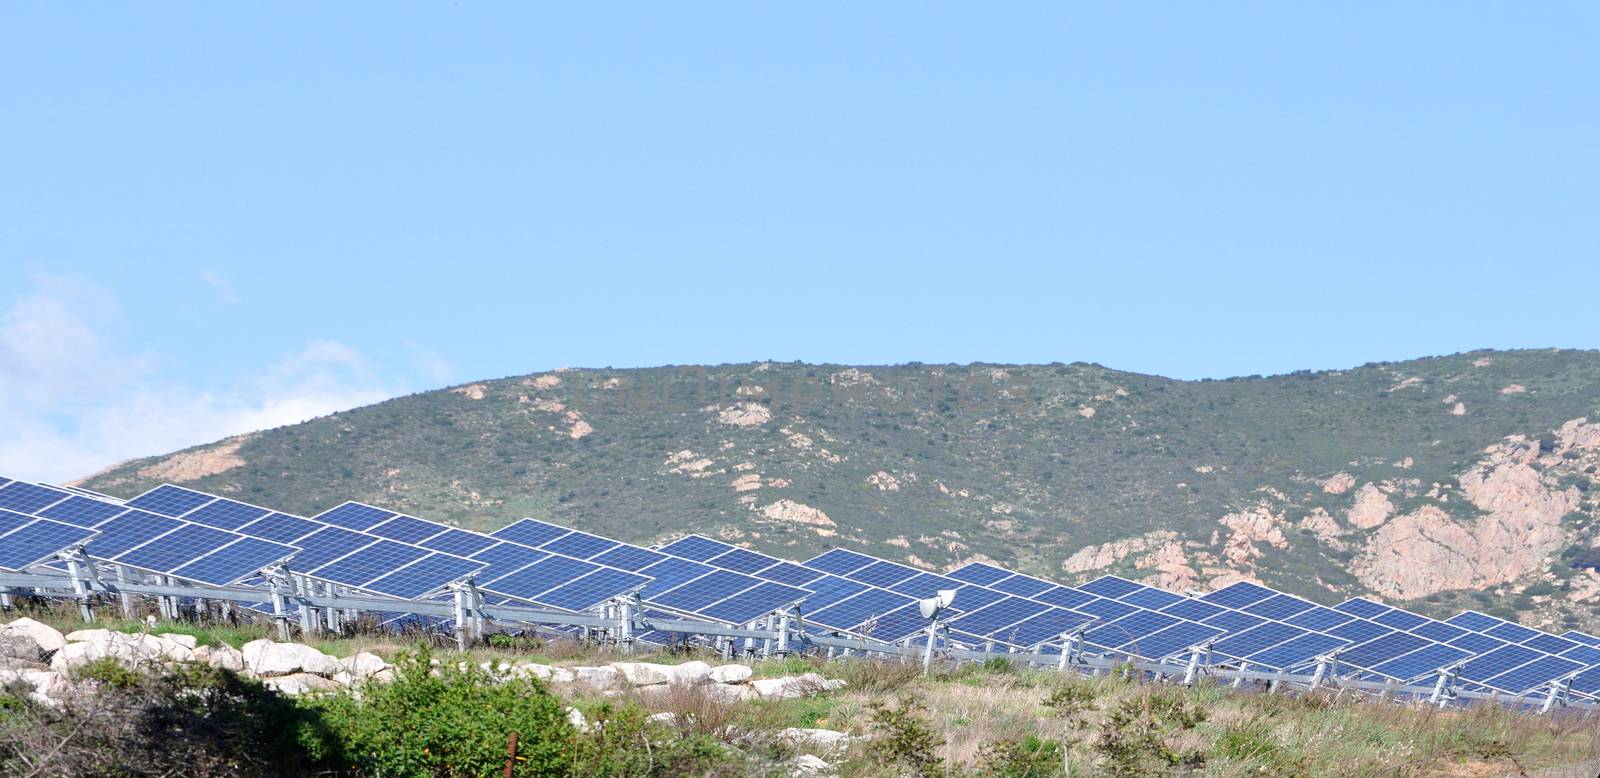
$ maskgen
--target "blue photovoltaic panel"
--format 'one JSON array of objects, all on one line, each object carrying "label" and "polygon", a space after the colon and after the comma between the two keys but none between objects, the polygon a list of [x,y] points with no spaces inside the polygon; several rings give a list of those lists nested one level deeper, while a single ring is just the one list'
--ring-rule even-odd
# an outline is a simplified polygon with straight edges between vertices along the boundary
[{"label": "blue photovoltaic panel", "polygon": [[527,567],[482,585],[486,589],[497,593],[522,599],[535,600],[540,594],[571,582],[597,569],[595,564],[558,556],[551,556]]},{"label": "blue photovoltaic panel", "polygon": [[1559,654],[1564,658],[1579,662],[1587,666],[1600,665],[1600,648],[1586,645],[1579,645]]},{"label": "blue photovoltaic panel", "polygon": [[1113,600],[1101,598],[1076,606],[1074,610],[1095,616],[1102,620],[1107,622],[1122,618],[1140,610],[1135,606]]},{"label": "blue photovoltaic panel", "polygon": [[539,603],[571,611],[587,610],[612,598],[643,586],[651,580],[647,577],[619,570],[601,568],[572,582],[539,595]]},{"label": "blue photovoltaic panel", "polygon": [[974,562],[945,574],[951,578],[983,586],[989,586],[1015,574],[1010,571],[982,563]]},{"label": "blue photovoltaic panel", "polygon": [[33,513],[45,507],[61,501],[69,497],[70,493],[55,489],[19,481],[10,483],[0,488],[0,507],[23,513]]},{"label": "blue photovoltaic panel", "polygon": [[753,573],[775,564],[778,560],[746,549],[735,548],[727,552],[711,559],[706,562],[712,566],[744,573]]},{"label": "blue photovoltaic panel", "polygon": [[1488,636],[1476,633],[1469,633],[1448,641],[1449,645],[1458,647],[1478,655],[1485,654],[1508,645],[1505,642]]},{"label": "blue photovoltaic panel", "polygon": [[1471,656],[1467,651],[1449,646],[1437,644],[1430,644],[1400,657],[1374,666],[1369,670],[1402,681],[1407,681],[1434,672]]},{"label": "blue photovoltaic panel", "polygon": [[1076,587],[1080,590],[1099,596],[1114,599],[1130,594],[1144,587],[1140,584],[1113,576],[1107,575]]},{"label": "blue photovoltaic panel", "polygon": [[1372,619],[1393,609],[1384,605],[1360,598],[1354,598],[1346,601],[1334,607],[1335,610],[1365,619]]},{"label": "blue photovoltaic panel", "polygon": [[1437,642],[1446,643],[1468,633],[1468,631],[1462,628],[1431,620],[1408,631]]},{"label": "blue photovoltaic panel", "polygon": [[1338,659],[1340,663],[1358,668],[1369,669],[1379,664],[1398,658],[1429,645],[1430,641],[1408,633],[1400,632],[1393,632],[1340,653]]},{"label": "blue photovoltaic panel", "polygon": [[348,502],[330,510],[313,517],[317,521],[352,530],[365,530],[399,514],[394,512],[354,502]]},{"label": "blue photovoltaic panel", "polygon": [[866,585],[836,576],[828,575],[807,584],[805,588],[813,593],[802,602],[802,611],[807,614],[814,612],[870,589]]},{"label": "blue photovoltaic panel", "polygon": [[7,510],[0,510],[0,535],[11,531],[34,521],[36,517],[18,513]]},{"label": "blue photovoltaic panel", "polygon": [[39,516],[85,527],[92,527],[126,510],[123,506],[111,503],[80,496],[72,497],[34,512]]},{"label": "blue photovoltaic panel", "polygon": [[917,575],[919,571],[886,561],[879,561],[849,573],[845,577],[885,589],[892,584],[909,579]]},{"label": "blue photovoltaic panel", "polygon": [[699,562],[703,562],[734,549],[732,545],[695,535],[690,535],[663,546],[659,550],[663,553]]},{"label": "blue photovoltaic panel", "polygon": [[237,530],[242,534],[282,543],[291,543],[297,539],[304,537],[327,526],[304,518],[279,513],[271,513]]},{"label": "blue photovoltaic panel", "polygon": [[955,598],[950,607],[953,609],[965,612],[981,608],[1003,599],[1007,596],[1000,592],[975,585],[965,584],[957,588]]},{"label": "blue photovoltaic panel", "polygon": [[1291,640],[1306,634],[1304,630],[1281,623],[1268,622],[1219,640],[1211,647],[1216,654],[1242,659],[1268,648]]},{"label": "blue photovoltaic panel", "polygon": [[1069,587],[1059,586],[1032,596],[1031,598],[1060,607],[1074,609],[1080,605],[1096,600],[1095,596]]},{"label": "blue photovoltaic panel", "polygon": [[566,535],[540,545],[541,549],[581,559],[587,559],[621,545],[618,542],[583,532],[573,531]]},{"label": "blue photovoltaic panel", "polygon": [[89,556],[99,559],[114,557],[134,547],[173,530],[183,524],[178,520],[137,510],[130,510],[95,527],[101,534],[85,545],[84,550]]},{"label": "blue photovoltaic panel", "polygon": [[1125,650],[1144,656],[1138,644],[1141,639],[1179,623],[1177,618],[1156,612],[1141,610],[1111,622],[1101,624],[1085,632],[1084,637],[1085,641],[1091,644],[1110,648],[1129,647]]},{"label": "blue photovoltaic panel", "polygon": [[415,544],[444,532],[449,528],[443,525],[409,516],[400,515],[373,526],[367,532],[374,535],[392,540]]},{"label": "blue photovoltaic panel", "polygon": [[1306,633],[1281,643],[1264,649],[1245,658],[1251,665],[1273,669],[1284,669],[1316,658],[1347,644],[1344,640],[1320,633]]},{"label": "blue photovoltaic panel", "polygon": [[922,617],[918,605],[913,603],[884,614],[873,622],[868,629],[862,629],[863,636],[887,642],[894,642],[918,633],[926,629],[929,623],[928,619]]},{"label": "blue photovoltaic panel", "polygon": [[1519,695],[1558,678],[1583,670],[1583,665],[1573,661],[1553,656],[1544,656],[1481,682],[1486,686]]},{"label": "blue photovoltaic panel", "polygon": [[1183,596],[1151,587],[1144,587],[1139,590],[1119,598],[1120,601],[1150,610],[1159,610],[1189,599]]},{"label": "blue photovoltaic panel", "polygon": [[1205,602],[1229,608],[1240,608],[1261,600],[1277,595],[1276,591],[1248,582],[1238,582],[1222,589],[1202,595],[1199,599]]},{"label": "blue photovoltaic panel", "polygon": [[426,548],[459,556],[470,556],[493,546],[501,541],[476,533],[453,528],[417,543]]},{"label": "blue photovoltaic panel", "polygon": [[1221,630],[1203,625],[1189,622],[1180,622],[1117,648],[1127,653],[1145,658],[1158,660],[1217,637],[1222,634]]},{"label": "blue photovoltaic panel", "polygon": [[1317,606],[1308,610],[1300,612],[1289,618],[1283,619],[1286,623],[1306,629],[1317,631],[1325,631],[1337,626],[1350,622],[1355,617],[1321,606]]},{"label": "blue photovoltaic panel", "polygon": [[547,558],[549,554],[522,546],[514,543],[506,542],[472,554],[469,558],[488,564],[475,574],[476,582],[481,585],[487,585],[504,576]]},{"label": "blue photovoltaic panel", "polygon": [[1444,621],[1445,623],[1477,632],[1482,632],[1504,623],[1500,620],[1474,611],[1465,611]]},{"label": "blue photovoltaic panel", "polygon": [[1205,624],[1222,629],[1228,633],[1240,633],[1265,623],[1264,619],[1236,611],[1226,611],[1201,620]]},{"label": "blue photovoltaic panel", "polygon": [[268,509],[260,508],[231,500],[219,498],[183,515],[184,520],[226,530],[235,530],[270,513]]},{"label": "blue photovoltaic panel", "polygon": [[791,562],[781,561],[758,572],[758,577],[793,586],[802,586],[818,579],[827,574]]},{"label": "blue photovoltaic panel", "polygon": [[1460,677],[1467,680],[1482,682],[1544,656],[1538,652],[1522,646],[1508,645],[1479,656],[1463,665],[1460,672]]},{"label": "blue photovoltaic panel", "polygon": [[112,560],[118,563],[158,573],[169,573],[176,568],[218,549],[240,538],[237,534],[196,524],[187,524],[173,531],[119,555]]},{"label": "blue photovoltaic panel", "polygon": [[515,542],[528,546],[538,546],[567,534],[573,530],[545,522],[525,518],[490,533],[492,537]]},{"label": "blue photovoltaic panel", "polygon": [[1507,622],[1484,631],[1484,634],[1509,642],[1522,643],[1543,634],[1538,631]]},{"label": "blue photovoltaic panel", "polygon": [[1030,597],[1057,587],[1055,584],[1022,575],[1017,575],[994,584],[989,587],[1009,594],[1026,597]]},{"label": "blue photovoltaic panel", "polygon": [[935,596],[940,589],[958,589],[966,584],[931,573],[922,573],[888,587],[891,591],[920,599]]},{"label": "blue photovoltaic panel", "polygon": [[1091,621],[1093,617],[1059,608],[1053,607],[1043,613],[1025,619],[1003,629],[996,637],[1012,645],[1024,647],[1032,647],[1044,642],[1060,639],[1063,635]]},{"label": "blue photovoltaic panel", "polygon": [[996,634],[1017,623],[1048,611],[1053,607],[1038,602],[1016,597],[1009,597],[974,611],[970,611],[950,621],[950,627],[977,635],[1003,639],[1003,636]]},{"label": "blue photovoltaic panel", "polygon": [[591,558],[593,562],[631,572],[636,572],[668,558],[665,554],[625,544],[621,544],[610,550]]},{"label": "blue photovoltaic panel", "polygon": [[180,516],[217,498],[213,496],[167,484],[163,484],[127,502],[127,506],[167,516]]},{"label": "blue photovoltaic panel", "polygon": [[172,574],[182,579],[199,583],[220,586],[227,586],[256,573],[266,566],[288,557],[296,551],[294,547],[246,536],[217,551],[173,570]]},{"label": "blue photovoltaic panel", "polygon": [[1323,630],[1328,634],[1359,644],[1366,642],[1391,633],[1396,630],[1371,622],[1356,619],[1334,627]]},{"label": "blue photovoltaic panel", "polygon": [[1428,623],[1432,620],[1402,610],[1394,609],[1370,619],[1377,623],[1403,630],[1412,630]]},{"label": "blue photovoltaic panel", "polygon": [[45,519],[39,519],[0,536],[0,569],[19,571],[54,556],[58,552],[77,544],[94,535],[95,530]]},{"label": "blue photovoltaic panel", "polygon": [[1522,645],[1553,655],[1559,655],[1580,645],[1572,641],[1544,633],[1540,633],[1535,636],[1526,640],[1522,641]]},{"label": "blue photovoltaic panel", "polygon": [[1600,695],[1600,667],[1591,667],[1576,675],[1572,680],[1570,686],[1572,691],[1591,696]]},{"label": "blue photovoltaic panel", "polygon": [[705,575],[683,584],[669,591],[653,596],[652,601],[658,605],[684,611],[693,612],[736,593],[749,589],[760,583],[760,579],[726,570],[715,570]]},{"label": "blue photovoltaic panel", "polygon": [[833,549],[802,563],[802,565],[838,575],[844,575],[872,564],[879,561],[872,557],[844,549]]},{"label": "blue photovoltaic panel", "polygon": [[1242,608],[1244,612],[1263,617],[1272,620],[1282,621],[1294,615],[1315,608],[1314,604],[1296,597],[1285,594],[1280,594],[1251,604]]},{"label": "blue photovoltaic panel", "polygon": [[0,477],[0,486],[10,483],[13,480],[5,477]]},{"label": "blue photovoltaic panel", "polygon": [[481,563],[441,553],[433,553],[417,561],[367,584],[363,588],[377,593],[409,599],[420,597],[469,576],[480,567]]},{"label": "blue photovoltaic panel", "polygon": [[868,589],[859,594],[816,611],[808,616],[808,621],[825,626],[844,630],[848,630],[869,620],[883,615],[915,602],[910,598],[879,589]]},{"label": "blue photovoltaic panel", "polygon": [[802,600],[808,592],[793,587],[771,582],[766,582],[698,610],[699,615],[735,624],[743,624],[762,617],[775,610]]},{"label": "blue photovoltaic panel", "polygon": [[714,568],[700,563],[680,558],[670,557],[639,571],[643,575],[649,576],[653,579],[640,593],[641,599],[651,600],[656,596],[689,581],[712,572]]},{"label": "blue photovoltaic panel", "polygon": [[289,568],[294,572],[308,572],[364,547],[368,546],[378,541],[375,537],[336,527],[327,527],[295,542],[303,550],[294,555],[289,562]]},{"label": "blue photovoltaic panel", "polygon": [[1567,639],[1593,646],[1600,647],[1600,637],[1598,637],[1577,631],[1566,631],[1561,636]]},{"label": "blue photovoltaic panel", "polygon": [[381,540],[330,563],[307,571],[309,575],[325,580],[359,587],[426,556],[429,552],[423,549],[388,540]]},{"label": "blue photovoltaic panel", "polygon": [[1226,612],[1224,608],[1191,598],[1186,598],[1181,601],[1160,609],[1162,612],[1192,621],[1202,621]]}]

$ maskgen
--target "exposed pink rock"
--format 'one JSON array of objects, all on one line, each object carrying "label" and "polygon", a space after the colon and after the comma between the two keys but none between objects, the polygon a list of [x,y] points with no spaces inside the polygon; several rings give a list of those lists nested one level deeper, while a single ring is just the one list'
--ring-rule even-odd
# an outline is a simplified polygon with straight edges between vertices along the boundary
[{"label": "exposed pink rock", "polygon": [[1335,520],[1325,509],[1319,507],[1314,509],[1298,523],[1298,527],[1312,532],[1322,544],[1337,550],[1344,550],[1348,545],[1340,539],[1344,532]]},{"label": "exposed pink rock", "polygon": [[1347,473],[1340,472],[1322,482],[1322,489],[1325,493],[1333,495],[1339,495],[1345,493],[1355,486],[1356,480],[1353,476]]},{"label": "exposed pink rock", "polygon": [[1394,507],[1385,494],[1373,484],[1367,482],[1357,491],[1353,505],[1346,515],[1347,521],[1353,526],[1363,529],[1369,529],[1383,524],[1393,512]]},{"label": "exposed pink rock", "polygon": [[1102,569],[1111,565],[1131,555],[1141,553],[1158,547],[1176,539],[1178,535],[1173,531],[1161,530],[1144,535],[1082,548],[1063,562],[1062,567],[1065,572],[1078,573]]},{"label": "exposed pink rock", "polygon": [[1600,448],[1600,424],[1589,424],[1587,418],[1569,420],[1556,430],[1558,449],[1562,452],[1575,449],[1582,450],[1592,450]]},{"label": "exposed pink rock", "polygon": [[1155,586],[1171,590],[1182,590],[1190,588],[1196,583],[1199,575],[1190,564],[1181,543],[1174,539],[1163,544],[1153,553],[1136,560],[1135,565],[1136,569],[1152,569],[1157,572],[1148,583]]},{"label": "exposed pink rock", "polygon": [[1236,566],[1246,565],[1263,554],[1257,546],[1258,541],[1280,549],[1287,547],[1287,541],[1279,525],[1282,521],[1281,516],[1273,514],[1268,506],[1264,504],[1247,510],[1229,514],[1218,521],[1233,532],[1224,543],[1223,556],[1228,562]]},{"label": "exposed pink rock", "polygon": [[1524,385],[1516,384],[1511,384],[1504,387],[1500,390],[1500,394],[1504,395],[1508,395],[1525,393],[1527,390]]}]

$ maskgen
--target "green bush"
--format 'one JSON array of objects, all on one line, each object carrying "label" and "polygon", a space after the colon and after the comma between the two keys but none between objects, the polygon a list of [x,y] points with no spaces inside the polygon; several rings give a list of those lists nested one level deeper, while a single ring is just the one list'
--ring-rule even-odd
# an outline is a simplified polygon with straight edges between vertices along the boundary
[{"label": "green bush", "polygon": [[912,696],[901,697],[897,707],[892,708],[876,701],[869,704],[874,735],[870,748],[871,757],[879,766],[903,768],[917,776],[936,776],[944,774],[945,762],[936,752],[944,745],[944,740],[929,724],[923,715],[926,709],[920,700]]},{"label": "green bush", "polygon": [[1048,739],[1041,739],[1033,734],[1018,740],[1004,740],[991,743],[984,747],[979,758],[981,774],[1008,778],[1049,778],[1066,775],[1065,754],[1059,742]]},{"label": "green bush", "polygon": [[576,734],[566,720],[562,704],[536,679],[528,678],[497,682],[470,663],[460,666],[451,659],[432,667],[428,651],[420,650],[399,659],[396,679],[388,684],[369,683],[355,691],[310,698],[302,704],[316,710],[332,738],[308,737],[303,742],[316,760],[344,766],[364,774],[401,777],[498,775],[505,764],[508,738],[513,731],[519,733],[516,776],[565,776]]}]

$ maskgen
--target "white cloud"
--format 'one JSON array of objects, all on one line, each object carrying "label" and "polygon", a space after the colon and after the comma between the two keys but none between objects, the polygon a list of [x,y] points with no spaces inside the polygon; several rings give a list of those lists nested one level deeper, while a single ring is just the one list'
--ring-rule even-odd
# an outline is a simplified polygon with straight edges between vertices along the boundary
[{"label": "white cloud", "polygon": [[113,299],[90,283],[72,278],[38,277],[33,290],[0,316],[0,474],[43,481],[62,481],[80,477],[126,459],[163,453],[240,433],[286,425],[395,396],[400,389],[385,385],[364,355],[344,344],[332,340],[316,341],[264,368],[259,378],[229,386],[197,387],[160,378],[149,355],[126,352],[104,334],[115,331],[117,315]]}]

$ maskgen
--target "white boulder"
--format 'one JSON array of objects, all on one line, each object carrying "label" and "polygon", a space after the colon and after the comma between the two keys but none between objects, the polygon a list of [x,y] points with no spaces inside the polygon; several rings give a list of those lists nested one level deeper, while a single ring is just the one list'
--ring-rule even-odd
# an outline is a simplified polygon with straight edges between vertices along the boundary
[{"label": "white boulder", "polygon": [[307,673],[327,678],[345,670],[344,665],[337,659],[308,646],[295,643],[277,643],[264,639],[245,643],[242,652],[243,662],[247,671],[259,677],[287,676],[299,673]]},{"label": "white boulder", "polygon": [[846,684],[840,680],[829,680],[816,673],[806,673],[798,676],[754,680],[749,683],[763,699],[785,700],[806,697],[825,691],[829,691],[841,688]]},{"label": "white boulder", "polygon": [[671,683],[686,685],[701,685],[711,683],[713,670],[710,665],[702,661],[694,660],[670,666]]},{"label": "white boulder", "polygon": [[637,687],[665,684],[672,682],[674,678],[674,666],[668,665],[639,662],[620,662],[609,665],[622,675],[630,685]]},{"label": "white boulder", "polygon": [[712,681],[721,684],[739,684],[747,682],[753,675],[752,669],[748,666],[736,664],[728,664],[716,667],[711,670],[710,677]]},{"label": "white boulder", "polygon": [[201,647],[208,649],[204,659],[200,659],[199,649],[196,650],[196,661],[204,661],[212,667],[241,673],[245,667],[244,659],[241,651],[226,644],[213,647]]},{"label": "white boulder", "polygon": [[313,692],[330,691],[340,687],[336,682],[318,675],[307,673],[295,673],[293,674],[263,678],[262,684],[288,696],[297,696]]},{"label": "white boulder", "polygon": [[664,724],[670,726],[675,725],[677,718],[677,714],[670,711],[666,711],[648,715],[645,720],[649,722]]},{"label": "white boulder", "polygon": [[572,669],[575,681],[590,685],[598,689],[608,688],[616,685],[622,673],[614,666],[603,666],[601,667],[576,667]]},{"label": "white boulder", "polygon": [[64,635],[65,642],[97,642],[105,640],[114,634],[123,634],[121,633],[114,633],[110,630],[102,628],[77,630]]},{"label": "white boulder", "polygon": [[790,776],[813,776],[831,772],[832,768],[825,760],[810,754],[800,754],[785,762]]},{"label": "white boulder", "polygon": [[350,657],[340,660],[343,670],[356,680],[362,680],[392,668],[381,656],[368,652],[358,652]]},{"label": "white boulder", "polygon": [[21,617],[0,627],[0,635],[21,635],[32,639],[38,646],[42,655],[62,648],[66,642],[62,633],[47,625],[27,617]]},{"label": "white boulder", "polygon": [[[158,639],[148,635],[118,633],[105,630],[88,630],[68,634],[68,643],[55,653],[51,661],[51,669],[60,672],[65,672],[103,658],[110,658],[130,667],[156,662],[166,658],[169,644],[164,644]],[[74,640],[72,636],[88,632],[88,640]]]},{"label": "white boulder", "polygon": [[194,636],[180,633],[167,633],[160,636],[163,639],[180,645],[192,651],[197,648],[197,640]]},{"label": "white boulder", "polygon": [[840,753],[848,747],[851,738],[847,733],[828,729],[802,728],[786,728],[776,733],[779,739],[797,748],[810,749],[833,754]]}]

